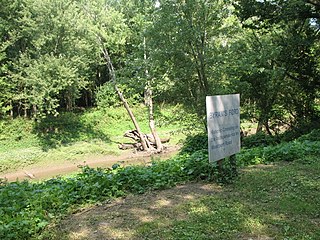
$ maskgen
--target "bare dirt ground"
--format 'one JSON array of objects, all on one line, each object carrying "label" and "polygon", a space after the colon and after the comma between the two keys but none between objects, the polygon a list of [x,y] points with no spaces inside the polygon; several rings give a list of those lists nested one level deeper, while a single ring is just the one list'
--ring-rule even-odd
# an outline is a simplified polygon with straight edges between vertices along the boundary
[{"label": "bare dirt ground", "polygon": [[187,214],[180,209],[191,200],[195,200],[205,196],[208,196],[222,191],[222,187],[216,184],[200,183],[188,183],[171,189],[152,192],[141,195],[130,195],[125,198],[117,199],[99,206],[94,206],[72,215],[63,220],[55,229],[56,234],[54,239],[83,240],[99,240],[103,239],[114,240],[141,239],[139,232],[144,230],[142,225],[149,224],[167,224],[174,219],[177,220],[185,220],[188,218]]},{"label": "bare dirt ground", "polygon": [[[148,192],[141,195],[129,195],[123,198],[119,198],[95,205],[96,206],[85,207],[81,210],[68,216],[56,225],[51,225],[50,239],[55,240],[127,240],[156,239],[160,240],[159,235],[163,236],[160,231],[172,230],[175,221],[188,221],[189,217],[189,205],[202,199],[209,196],[219,196],[222,198],[228,198],[230,194],[234,194],[232,189],[215,183],[197,182],[190,182],[170,189]],[[239,233],[238,240],[271,240],[276,238],[259,233]],[[260,164],[256,166],[250,167],[247,171],[269,170],[272,166]],[[174,239],[169,236],[167,239]]]},{"label": "bare dirt ground", "polygon": [[19,180],[19,181],[27,179],[32,180],[40,180],[52,178],[57,176],[61,176],[69,174],[78,172],[80,170],[78,166],[85,165],[92,167],[110,167],[116,163],[120,163],[121,165],[146,164],[150,162],[154,158],[167,159],[174,155],[178,152],[179,148],[178,146],[169,146],[163,153],[159,154],[155,154],[144,152],[134,152],[131,150],[124,151],[118,156],[113,155],[99,156],[100,157],[94,156],[89,157],[84,160],[66,161],[62,163],[55,163],[47,164],[42,166],[38,166],[30,167],[13,172],[2,174],[1,173],[0,178],[6,179],[10,182],[14,181]]}]

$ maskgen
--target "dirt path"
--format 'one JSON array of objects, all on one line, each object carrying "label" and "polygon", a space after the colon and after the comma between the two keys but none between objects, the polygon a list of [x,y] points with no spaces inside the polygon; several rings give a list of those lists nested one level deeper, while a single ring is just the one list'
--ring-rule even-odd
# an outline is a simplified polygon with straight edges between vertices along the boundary
[{"label": "dirt path", "polygon": [[87,165],[91,167],[110,167],[116,163],[120,163],[121,165],[146,164],[154,158],[167,159],[174,155],[178,152],[179,148],[178,146],[167,147],[167,149],[165,152],[160,154],[153,154],[142,152],[133,153],[132,151],[127,151],[123,152],[120,156],[111,155],[101,156],[93,156],[89,157],[84,160],[66,161],[62,163],[55,163],[47,164],[42,166],[30,167],[13,172],[2,174],[0,174],[0,178],[5,178],[10,182],[14,181],[19,180],[19,181],[27,179],[32,180],[39,180],[48,179],[53,177],[65,175],[78,172],[79,170],[79,166]]},{"label": "dirt path", "polygon": [[163,226],[168,225],[169,229],[171,221],[188,220],[188,214],[181,210],[188,202],[222,192],[222,187],[216,184],[200,183],[189,183],[184,185],[180,185],[171,189],[156,191],[141,195],[130,195],[124,198],[120,198],[113,201],[96,206],[91,207],[77,213],[71,215],[62,221],[55,229],[55,233],[53,239],[84,240],[98,240],[102,239],[115,240],[125,240],[130,239],[134,240],[145,239],[158,239],[155,231],[153,236],[148,236],[140,235],[138,229],[147,229],[148,224]]}]

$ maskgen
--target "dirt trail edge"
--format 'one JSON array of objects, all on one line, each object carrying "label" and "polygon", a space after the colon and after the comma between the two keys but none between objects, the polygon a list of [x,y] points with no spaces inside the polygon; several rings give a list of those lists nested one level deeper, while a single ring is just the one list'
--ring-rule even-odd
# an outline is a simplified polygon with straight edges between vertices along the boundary
[{"label": "dirt trail edge", "polygon": [[153,154],[145,152],[139,152],[135,153],[127,151],[119,156],[112,155],[98,156],[92,156],[85,159],[84,160],[66,161],[62,163],[53,163],[41,166],[29,167],[12,172],[8,173],[0,173],[0,178],[5,179],[10,182],[16,181],[29,180],[42,180],[65,175],[78,172],[80,171],[79,166],[100,167],[111,167],[114,163],[119,163],[122,165],[129,165],[146,164],[151,162],[152,158],[168,159],[173,156],[178,152],[179,148],[178,146],[167,147],[167,150],[160,154]]}]

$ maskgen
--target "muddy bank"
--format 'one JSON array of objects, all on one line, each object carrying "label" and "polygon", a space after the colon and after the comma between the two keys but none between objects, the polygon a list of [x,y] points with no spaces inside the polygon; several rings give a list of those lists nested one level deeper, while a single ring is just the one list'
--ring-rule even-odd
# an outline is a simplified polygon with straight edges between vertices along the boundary
[{"label": "muddy bank", "polygon": [[139,152],[135,153],[128,151],[118,156],[111,155],[95,157],[89,157],[84,160],[80,161],[66,161],[62,163],[56,163],[48,164],[41,166],[34,167],[30,167],[13,172],[10,173],[0,174],[0,178],[7,179],[9,182],[27,180],[43,180],[51,178],[70,174],[75,173],[80,171],[79,166],[84,166],[86,165],[93,168],[98,167],[110,167],[117,162],[123,166],[132,165],[142,164],[142,165],[150,163],[153,159],[157,159],[159,158],[163,160],[170,158],[178,153],[179,147],[175,146],[174,147],[170,147],[164,152],[160,154],[152,154],[143,152]]}]

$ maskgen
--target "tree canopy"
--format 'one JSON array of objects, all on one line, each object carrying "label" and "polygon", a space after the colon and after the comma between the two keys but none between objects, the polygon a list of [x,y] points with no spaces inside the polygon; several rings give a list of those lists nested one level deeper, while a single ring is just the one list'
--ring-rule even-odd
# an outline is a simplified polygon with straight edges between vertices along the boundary
[{"label": "tree canopy", "polygon": [[118,87],[132,103],[143,103],[145,89],[152,90],[155,102],[182,103],[201,118],[205,114],[204,99],[206,95],[223,94],[238,92],[242,94],[243,114],[259,121],[259,129],[264,128],[270,133],[282,124],[293,126],[299,122],[310,121],[319,118],[319,75],[320,65],[319,52],[320,48],[319,33],[320,1],[314,0],[240,0],[235,2],[226,0],[143,1],[131,0],[125,1],[103,0],[84,1],[80,0],[17,0],[7,1],[1,0],[0,19],[0,114],[1,118],[22,116],[36,118],[57,114],[61,111],[71,111],[78,107],[107,106],[117,104],[110,83],[112,76],[104,60],[103,49],[107,50],[117,76]]}]

